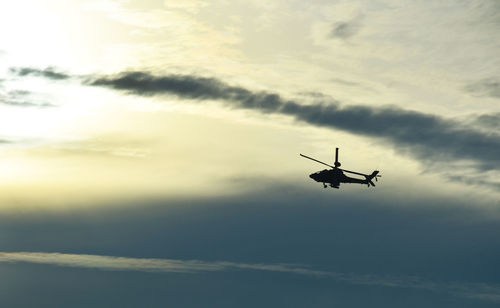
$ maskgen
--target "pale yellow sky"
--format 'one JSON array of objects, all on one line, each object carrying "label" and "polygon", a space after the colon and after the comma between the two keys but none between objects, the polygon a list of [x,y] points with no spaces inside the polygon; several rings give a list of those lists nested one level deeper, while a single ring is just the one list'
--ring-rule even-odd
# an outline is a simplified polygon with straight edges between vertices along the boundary
[{"label": "pale yellow sky", "polygon": [[[301,98],[308,92],[322,93],[346,105],[386,106],[390,105],[449,118],[499,112],[497,97],[474,95],[463,90],[469,83],[499,75],[498,44],[490,40],[494,28],[485,8],[472,7],[468,12],[438,4],[431,8],[408,1],[405,6],[393,1],[352,1],[324,2],[277,1],[270,5],[264,1],[100,1],[23,0],[0,4],[0,62],[2,94],[7,98],[15,90],[29,91],[28,101],[51,103],[56,107],[18,107],[0,103],[0,139],[10,141],[0,147],[0,184],[4,193],[0,198],[6,208],[12,200],[46,200],[62,204],[72,199],[231,194],[261,188],[269,183],[285,183],[320,190],[320,184],[311,182],[307,174],[324,168],[297,156],[301,152],[331,163],[335,146],[340,146],[343,166],[363,173],[378,169],[384,174],[376,193],[416,197],[420,194],[459,195],[473,199],[498,200],[498,195],[490,189],[450,182],[439,173],[427,172],[422,164],[393,150],[390,144],[345,132],[299,124],[284,116],[266,116],[252,111],[230,110],[215,102],[203,106],[170,97],[140,97],[82,85],[76,80],[63,81],[45,80],[36,77],[14,78],[7,71],[12,67],[56,68],[72,75],[113,73],[132,69],[171,74],[176,73],[216,77],[229,84],[281,94],[285,98]],[[361,186],[347,185],[342,193],[374,193]]]}]

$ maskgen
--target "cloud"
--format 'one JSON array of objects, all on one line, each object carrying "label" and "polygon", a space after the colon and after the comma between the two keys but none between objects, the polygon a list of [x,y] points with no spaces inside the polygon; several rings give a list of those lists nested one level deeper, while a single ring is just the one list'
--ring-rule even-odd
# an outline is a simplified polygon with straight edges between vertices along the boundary
[{"label": "cloud", "polygon": [[[151,281],[184,280],[196,282],[192,288],[175,290],[200,292],[200,281],[222,285],[228,282],[227,293],[217,296],[235,301],[234,292],[242,286],[249,287],[245,292],[256,293],[271,288],[276,297],[294,297],[298,293],[310,300],[323,293],[332,298],[350,288],[355,295],[351,299],[376,293],[386,294],[379,301],[386,302],[387,298],[404,297],[410,293],[433,304],[440,298],[450,302],[452,294],[476,298],[483,293],[479,285],[492,286],[499,284],[500,270],[496,265],[500,256],[498,207],[490,203],[491,211],[471,198],[436,198],[428,194],[412,196],[402,191],[399,199],[392,191],[389,198],[384,198],[378,190],[348,193],[319,193],[316,186],[311,183],[311,190],[292,185],[285,187],[278,183],[270,183],[247,193],[229,196],[152,199],[137,198],[110,203],[91,204],[93,208],[77,208],[81,200],[63,201],[68,210],[54,211],[35,210],[1,212],[0,221],[3,252],[58,252],[81,255],[126,257],[119,266],[129,266],[126,259],[180,261],[171,272],[155,269],[105,269],[102,261],[100,270],[77,270],[78,266],[62,267],[0,262],[0,267],[12,270],[16,275],[4,275],[8,284],[21,272],[26,272],[26,280],[35,282],[43,277],[40,272],[50,275],[61,273],[69,279],[68,289],[74,289],[78,283],[71,281],[82,274],[92,277],[84,281],[87,286],[95,279],[117,279],[134,280],[136,276],[144,277],[146,282],[134,283],[134,287],[155,286]],[[221,267],[225,260],[239,265],[284,266],[287,272],[229,267]],[[290,269],[325,272],[331,274],[293,273]],[[293,291],[280,285],[277,281],[296,286]],[[483,294],[494,298],[498,292],[487,291]],[[475,299],[469,306],[482,307]],[[274,281],[264,287],[259,281]],[[114,257],[108,257],[108,264],[114,264]],[[190,267],[189,260],[201,262]],[[417,281],[420,287],[410,286],[412,281]],[[382,286],[396,283],[399,278],[399,286]],[[159,272],[145,276],[142,272]],[[93,268],[92,260],[85,269]],[[194,266],[203,267],[194,271]],[[55,277],[54,283],[61,284]]]},{"label": "cloud", "polygon": [[362,15],[358,15],[358,16],[346,21],[337,22],[333,24],[331,29],[328,35],[329,38],[347,40],[351,38],[356,35],[359,31],[361,27],[361,21],[363,17]]},{"label": "cloud", "polygon": [[474,95],[479,96],[487,96],[495,98],[500,98],[500,79],[496,78],[490,78],[488,79],[484,79],[474,83],[469,84],[465,88],[466,91]]},{"label": "cloud", "polygon": [[50,103],[44,102],[33,102],[37,99],[31,99],[32,93],[24,90],[14,90],[6,93],[0,93],[0,104],[2,104],[17,107],[37,107],[41,108],[48,107],[55,107],[56,105]]},{"label": "cloud", "polygon": [[92,138],[66,141],[59,143],[54,143],[48,148],[41,148],[37,149],[37,154],[46,154],[51,155],[55,153],[62,153],[72,155],[86,155],[107,156],[133,158],[142,158],[148,156],[149,152],[145,143],[131,138],[126,138],[118,134],[114,134],[110,135],[102,135],[98,138]]},{"label": "cloud", "polygon": [[42,107],[40,108],[49,107],[55,107],[55,105],[48,103],[36,103],[25,101],[9,100],[5,100],[0,98],[0,104],[8,105],[18,107]]},{"label": "cloud", "polygon": [[65,73],[57,71],[52,67],[48,67],[44,69],[40,69],[23,67],[24,68],[10,68],[9,70],[11,73],[21,77],[26,76],[33,76],[42,77],[55,80],[63,80],[71,78],[71,76]]},{"label": "cloud", "polygon": [[[455,181],[463,181],[464,177],[460,168],[467,168],[479,173],[488,170],[498,171],[500,164],[500,136],[495,129],[487,131],[478,129],[461,121],[445,118],[435,115],[403,109],[391,106],[373,107],[358,105],[343,106],[335,100],[326,98],[319,104],[302,104],[295,100],[286,99],[276,93],[261,91],[253,91],[242,87],[232,86],[218,79],[193,75],[170,74],[158,75],[142,71],[130,71],[112,75],[87,76],[83,83],[92,86],[106,87],[142,96],[170,95],[199,102],[210,100],[222,101],[229,108],[256,110],[265,114],[281,114],[311,125],[336,129],[363,136],[380,140],[392,146],[401,153],[414,158],[428,166],[432,166],[431,171],[440,173],[442,167],[455,168],[457,161],[465,163],[455,171],[459,176],[446,177]],[[34,75],[53,79],[53,70],[39,70],[28,68],[11,69],[19,75]],[[491,184],[486,186],[496,186],[498,182],[485,180]],[[70,76],[63,74],[64,78],[70,78]],[[435,168],[437,164],[441,164],[440,168]]]},{"label": "cloud", "polygon": [[486,114],[478,116],[475,120],[476,124],[486,128],[492,129],[496,129],[496,130],[500,129],[500,113],[493,113],[491,114]]},{"label": "cloud", "polygon": [[258,110],[264,113],[275,113],[291,116],[297,120],[317,126],[334,128],[369,137],[385,140],[409,155],[422,161],[445,162],[452,160],[469,160],[474,162],[477,170],[497,169],[500,164],[500,135],[495,133],[485,133],[466,126],[459,122],[434,115],[391,107],[343,106],[334,100],[314,105],[303,105],[293,100],[286,100],[276,93],[264,92],[254,92],[241,87],[231,86],[214,78],[210,78],[187,75],[165,75],[159,76],[144,72],[125,72],[117,75],[100,77],[87,81],[88,85],[109,87],[114,89],[127,91],[139,95],[154,95],[169,94],[182,98],[200,100],[224,100],[228,107]]},{"label": "cloud", "polygon": [[358,32],[360,27],[358,23],[354,21],[352,22],[339,22],[334,24],[332,29],[328,36],[331,38],[338,38],[346,40],[352,37]]},{"label": "cloud", "polygon": [[195,260],[158,259],[146,258],[135,258],[82,254],[74,254],[31,252],[0,252],[0,262],[9,263],[17,262],[43,264],[65,267],[88,268],[111,271],[132,271],[166,273],[191,273],[225,271],[245,270],[284,273],[311,276],[357,285],[369,285],[373,286],[420,289],[449,293],[456,295],[481,299],[489,301],[500,302],[500,286],[485,284],[463,283],[439,283],[421,279],[415,276],[392,276],[366,275],[318,270],[312,269],[308,267],[288,264],[261,264],[229,262],[222,261],[210,262]]},{"label": "cloud", "polygon": [[166,273],[190,273],[224,271],[245,270],[285,273],[331,279],[340,282],[358,285],[366,285],[386,287],[421,289],[450,293],[461,296],[477,298],[490,301],[500,302],[500,286],[484,284],[464,283],[440,283],[423,280],[415,276],[393,276],[364,275],[349,273],[342,273],[312,269],[295,265],[285,264],[259,264],[228,262],[221,261],[217,262],[209,262],[194,260],[159,259],[141,258],[132,258],[96,255],[30,252],[0,252],[0,262],[17,262],[46,264],[64,267],[89,268],[111,271],[132,271]]},{"label": "cloud", "polygon": [[500,191],[500,183],[493,180],[489,180],[482,175],[463,175],[451,174],[446,176],[450,181],[461,182],[468,185],[478,185],[491,188],[492,190],[496,191]]},{"label": "cloud", "polygon": [[360,84],[356,82],[349,81],[338,78],[331,78],[330,81],[332,81],[332,82],[347,86],[358,87],[360,86]]}]

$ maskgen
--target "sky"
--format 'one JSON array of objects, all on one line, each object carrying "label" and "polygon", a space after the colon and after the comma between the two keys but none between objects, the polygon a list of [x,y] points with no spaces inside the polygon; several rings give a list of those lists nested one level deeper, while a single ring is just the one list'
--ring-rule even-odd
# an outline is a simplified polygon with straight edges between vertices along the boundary
[{"label": "sky", "polygon": [[[500,29],[500,4],[494,0],[399,1],[387,0],[322,1],[132,0],[20,0],[0,3],[0,255],[0,305],[7,307],[326,307],[496,307],[500,302],[500,121],[500,41],[495,39]],[[374,187],[343,183],[339,189],[324,188],[308,176],[326,167],[299,156],[299,152],[333,165],[336,146],[342,167],[366,174],[379,169],[381,176]]]}]

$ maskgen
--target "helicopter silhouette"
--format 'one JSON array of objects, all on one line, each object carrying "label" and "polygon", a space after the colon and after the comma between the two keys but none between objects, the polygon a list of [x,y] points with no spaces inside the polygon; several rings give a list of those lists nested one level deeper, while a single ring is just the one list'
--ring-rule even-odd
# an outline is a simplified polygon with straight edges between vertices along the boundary
[{"label": "helicopter silhouette", "polygon": [[[377,174],[380,172],[376,170],[371,174],[365,174],[357,172],[347,170],[339,168],[341,165],[338,160],[338,156],[339,148],[336,148],[335,159],[334,167],[325,163],[308,156],[301,154],[299,155],[301,156],[332,168],[333,169],[327,169],[310,174],[309,177],[318,182],[323,183],[324,188],[327,188],[327,182],[330,186],[330,187],[339,189],[340,183],[350,183],[367,184],[368,187],[372,186],[375,187],[375,185],[372,180],[374,177],[377,182],[377,178],[382,176]],[[344,172],[358,175],[366,177],[365,179],[353,178],[345,175]]]}]

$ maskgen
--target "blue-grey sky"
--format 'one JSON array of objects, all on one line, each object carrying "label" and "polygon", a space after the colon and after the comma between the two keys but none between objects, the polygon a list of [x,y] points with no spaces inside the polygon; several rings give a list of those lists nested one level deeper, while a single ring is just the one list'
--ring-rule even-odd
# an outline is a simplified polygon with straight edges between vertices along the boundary
[{"label": "blue-grey sky", "polygon": [[[12,304],[19,300],[27,305],[31,301],[45,305],[95,305],[99,306],[127,304],[134,307],[145,301],[155,306],[171,305],[192,306],[286,306],[325,306],[337,303],[348,307],[405,305],[416,307],[424,305],[486,307],[496,307],[499,298],[498,269],[495,265],[500,255],[498,235],[499,229],[498,218],[462,203],[424,197],[401,206],[399,202],[368,200],[358,197],[332,196],[294,187],[271,186],[255,195],[197,200],[167,201],[134,201],[118,205],[120,209],[83,210],[64,212],[11,213],[2,218],[2,245],[10,251],[0,254],[1,266],[6,272],[15,271],[7,292],[1,296],[4,303]],[[33,293],[33,298],[18,298],[21,292]]]},{"label": "blue-grey sky", "polygon": [[[500,180],[500,46],[498,39],[500,7],[496,0],[451,1],[307,1],[101,0],[97,1],[21,0],[0,5],[0,253],[0,307],[334,307],[496,307],[500,302]],[[339,189],[325,189],[307,176],[325,167],[300,157],[299,152],[333,164],[335,147],[339,147],[342,167],[365,173],[380,170],[382,176],[375,187],[344,185]]]}]

